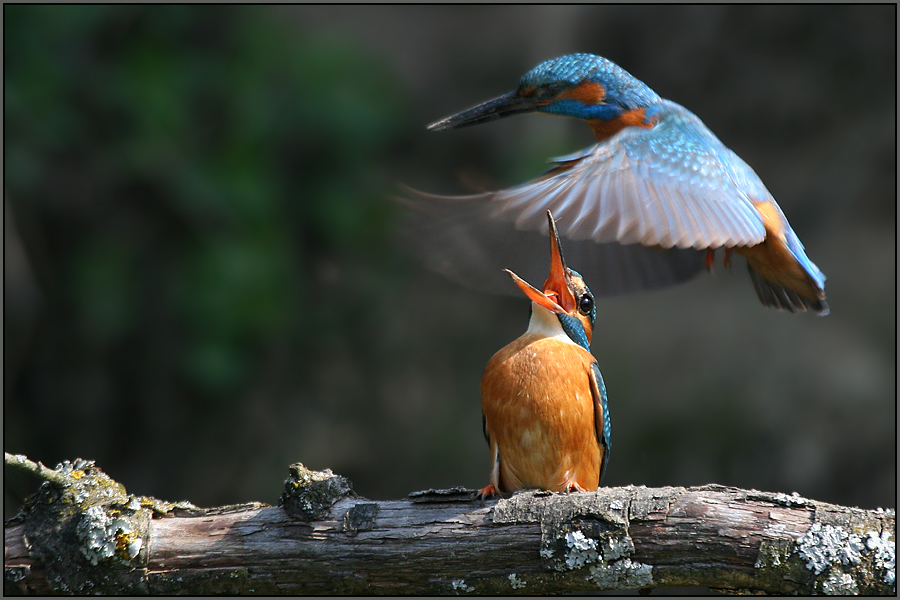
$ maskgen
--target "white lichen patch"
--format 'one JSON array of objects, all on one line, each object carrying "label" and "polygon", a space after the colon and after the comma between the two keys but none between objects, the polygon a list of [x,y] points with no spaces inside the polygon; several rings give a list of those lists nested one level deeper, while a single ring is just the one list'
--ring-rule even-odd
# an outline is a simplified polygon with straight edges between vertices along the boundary
[{"label": "white lichen patch", "polygon": [[508,577],[511,587],[515,590],[520,589],[526,587],[526,581],[518,579],[515,573],[512,574],[508,575]]},{"label": "white lichen patch", "polygon": [[885,570],[884,581],[888,584],[895,584],[895,547],[891,540],[892,534],[888,531],[884,531],[880,535],[875,531],[869,531],[867,534],[866,547],[874,553],[874,563],[876,567]]},{"label": "white lichen patch", "polygon": [[596,540],[588,538],[579,530],[567,533],[565,537],[568,547],[577,550],[586,550],[596,548]]},{"label": "white lichen patch", "polygon": [[856,583],[853,577],[848,574],[838,572],[830,574],[826,580],[822,582],[822,592],[826,595],[839,595],[843,596],[850,595],[858,595],[859,591]]},{"label": "white lichen patch", "polygon": [[783,493],[777,493],[774,497],[775,501],[786,506],[802,506],[808,504],[809,501],[801,496],[795,491],[789,496]]},{"label": "white lichen patch", "polygon": [[462,591],[468,593],[474,591],[474,587],[467,585],[463,579],[459,579],[457,580],[453,580],[451,583],[453,589],[458,591]]},{"label": "white lichen patch", "polygon": [[597,561],[601,557],[597,549],[597,541],[587,537],[580,531],[577,530],[566,534],[565,539],[568,549],[565,556],[565,565],[570,569],[576,569]]},{"label": "white lichen patch", "polygon": [[858,564],[861,558],[860,552],[864,548],[860,537],[853,533],[849,533],[842,528],[814,523],[806,534],[797,540],[800,555],[806,562],[806,566],[816,574],[819,574],[832,564],[840,563],[845,565],[849,563]]},{"label": "white lichen patch", "polygon": [[[81,552],[93,565],[97,565],[100,561],[114,556],[117,548],[117,536],[130,534],[133,530],[131,524],[124,518],[113,518],[106,514],[103,508],[98,506],[94,506],[87,509],[76,530],[77,534],[82,540]],[[139,538],[130,543],[126,548],[130,557],[134,558],[139,553],[142,543]]]},{"label": "white lichen patch", "polygon": [[757,559],[754,566],[758,569],[764,569],[775,568],[787,563],[792,551],[791,547],[786,544],[782,544],[769,540],[764,540],[761,545]]},{"label": "white lichen patch", "polygon": [[626,536],[623,538],[608,538],[600,550],[601,558],[607,562],[616,560],[631,555],[635,550],[633,542],[630,537]]},{"label": "white lichen patch", "polygon": [[624,510],[625,506],[625,505],[621,500],[617,499],[615,499],[610,502],[609,506],[611,510]]},{"label": "white lichen patch", "polygon": [[599,589],[622,589],[648,587],[653,584],[652,571],[652,566],[638,562],[634,562],[626,558],[611,563],[592,566],[589,575],[584,578],[588,581],[594,583]]},{"label": "white lichen patch", "polygon": [[139,537],[127,543],[125,547],[127,553],[130,559],[134,559],[139,554],[143,544],[142,539]]}]

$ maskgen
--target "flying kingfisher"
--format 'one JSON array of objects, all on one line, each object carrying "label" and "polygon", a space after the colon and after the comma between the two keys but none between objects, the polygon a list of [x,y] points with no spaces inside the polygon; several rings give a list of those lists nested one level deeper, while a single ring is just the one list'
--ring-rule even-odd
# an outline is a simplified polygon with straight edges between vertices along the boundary
[{"label": "flying kingfisher", "polygon": [[505,270],[531,301],[531,316],[527,332],[492,356],[485,369],[481,384],[484,433],[490,447],[491,459],[490,483],[479,491],[480,498],[532,488],[554,491],[592,491],[597,489],[607,462],[610,444],[610,423],[605,385],[597,364],[589,349],[596,312],[593,296],[579,273],[567,267],[561,251],[558,233],[551,212],[547,211],[551,245],[551,271],[540,291],[510,271]]},{"label": "flying kingfisher", "polygon": [[793,312],[810,310],[824,316],[829,312],[824,291],[825,276],[807,256],[779,206],[754,171],[687,109],[660,96],[638,79],[605,58],[582,52],[545,61],[524,75],[515,90],[429,125],[429,129],[437,131],[478,124],[522,113],[537,112],[581,118],[589,125],[599,143],[572,154],[551,159],[552,167],[532,181],[507,189],[466,196],[437,196],[409,190],[418,200],[408,203],[429,243],[423,246],[424,258],[435,269],[474,287],[488,288],[498,262],[526,269],[533,260],[534,235],[548,233],[542,216],[549,208],[556,216],[560,233],[568,239],[570,260],[574,255],[600,296],[663,287],[685,280],[713,264],[714,250],[724,246],[726,266],[732,251],[746,257],[755,291],[764,305]]}]

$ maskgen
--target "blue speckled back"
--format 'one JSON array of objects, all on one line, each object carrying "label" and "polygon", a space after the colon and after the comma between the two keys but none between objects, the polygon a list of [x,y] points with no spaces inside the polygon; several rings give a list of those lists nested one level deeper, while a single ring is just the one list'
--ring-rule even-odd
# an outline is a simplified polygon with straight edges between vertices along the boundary
[{"label": "blue speckled back", "polygon": [[660,97],[648,86],[614,63],[602,57],[585,53],[577,53],[548,60],[540,64],[524,75],[520,82],[519,87],[531,86],[539,87],[556,83],[561,83],[572,86],[586,80],[599,83],[605,88],[608,100],[624,106],[629,109],[635,109],[652,105],[661,101]]}]

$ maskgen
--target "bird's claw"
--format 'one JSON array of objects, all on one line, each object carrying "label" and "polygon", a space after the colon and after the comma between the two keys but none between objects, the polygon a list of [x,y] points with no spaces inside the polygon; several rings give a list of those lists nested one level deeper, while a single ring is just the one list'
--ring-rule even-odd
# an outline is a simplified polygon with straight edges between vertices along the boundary
[{"label": "bird's claw", "polygon": [[[705,266],[708,272],[712,274],[716,248],[707,248],[706,251],[705,262]],[[732,247],[724,246],[724,253],[723,266],[730,271],[731,268],[731,259]]]},{"label": "bird's claw", "polygon": [[576,481],[568,481],[565,487],[565,491],[568,493],[577,492],[587,492],[587,490],[583,487]]},{"label": "bird's claw", "polygon": [[492,483],[477,491],[476,498],[478,500],[486,500],[490,498],[500,496],[500,493],[497,489]]}]

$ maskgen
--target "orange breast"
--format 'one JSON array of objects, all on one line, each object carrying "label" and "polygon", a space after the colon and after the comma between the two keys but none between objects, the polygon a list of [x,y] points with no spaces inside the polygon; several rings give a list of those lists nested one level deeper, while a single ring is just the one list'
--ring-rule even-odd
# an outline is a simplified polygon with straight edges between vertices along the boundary
[{"label": "orange breast", "polygon": [[499,470],[492,474],[492,483],[501,491],[508,493],[519,489],[536,488],[562,492],[569,481],[574,481],[587,490],[598,488],[602,451],[596,437],[593,397],[588,373],[594,357],[584,349],[555,339],[526,334],[494,355],[486,367],[481,383],[482,405],[491,446],[492,459],[499,452]]}]

